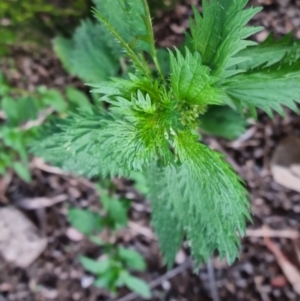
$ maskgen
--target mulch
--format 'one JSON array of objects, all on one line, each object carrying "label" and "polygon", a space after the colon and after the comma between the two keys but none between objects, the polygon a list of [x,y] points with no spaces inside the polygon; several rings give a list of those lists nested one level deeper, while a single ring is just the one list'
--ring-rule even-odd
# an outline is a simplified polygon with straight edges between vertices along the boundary
[{"label": "mulch", "polygon": [[[87,239],[75,237],[70,231],[66,216],[67,209],[73,206],[99,208],[97,191],[87,182],[69,175],[55,174],[36,168],[32,168],[33,180],[31,184],[25,184],[16,177],[12,178],[6,190],[6,199],[2,199],[1,206],[13,205],[23,210],[26,214],[48,237],[49,243],[43,254],[30,266],[24,270],[7,263],[0,258],[0,301],[44,301],[48,300],[69,301],[77,300],[84,301],[117,300],[112,298],[104,291],[91,285],[91,276],[83,270],[78,261],[78,255],[83,254],[98,258],[101,254],[101,250],[90,243]],[[212,259],[214,274],[213,278],[206,265],[200,265],[198,275],[184,265],[188,257],[188,250],[183,247],[176,259],[176,266],[182,268],[177,276],[163,279],[153,290],[153,300],[184,301],[212,301],[211,286],[214,281],[220,301],[281,301],[300,300],[300,296],[295,293],[279,266],[275,256],[269,251],[262,237],[250,237],[243,238],[240,258],[231,267],[217,257]],[[291,134],[300,137],[300,117],[288,110],[285,118],[276,115],[273,120],[261,112],[258,123],[253,123],[249,128],[247,134],[233,143],[220,139],[206,138],[207,143],[225,152],[245,181],[250,193],[250,199],[254,213],[253,224],[249,224],[249,228],[261,228],[264,224],[273,229],[291,229],[300,230],[300,194],[284,188],[273,181],[270,171],[270,159],[276,146],[282,139]],[[136,248],[146,259],[148,266],[147,271],[138,275],[150,283],[169,272],[163,266],[155,238],[149,225],[150,212],[148,203],[133,187],[131,182],[118,180],[115,184],[118,188],[117,194],[132,200],[130,220],[137,227],[130,227],[118,235],[116,243]],[[82,88],[80,81],[67,75],[50,51],[31,51],[15,49],[12,54],[15,64],[13,69],[8,61],[1,63],[1,67],[11,83],[22,88],[32,90],[40,84],[61,89],[68,83]],[[300,1],[284,0],[255,0],[250,3],[264,5],[264,9],[251,23],[267,27],[264,31],[256,35],[255,39],[261,41],[272,31],[277,38],[293,30],[296,37],[300,38]],[[171,12],[157,12],[157,19],[155,29],[158,44],[163,47],[179,45],[183,38],[183,31],[188,28],[188,19],[191,14],[190,5],[198,5],[200,1],[192,0],[181,1]],[[21,199],[45,196],[51,198],[61,194],[68,194],[68,201],[36,210],[27,210],[20,206]],[[295,256],[294,247],[290,239],[284,238],[273,239],[283,252],[293,260]],[[122,289],[118,297],[126,296],[129,292]],[[149,235],[144,234],[145,229]]]}]

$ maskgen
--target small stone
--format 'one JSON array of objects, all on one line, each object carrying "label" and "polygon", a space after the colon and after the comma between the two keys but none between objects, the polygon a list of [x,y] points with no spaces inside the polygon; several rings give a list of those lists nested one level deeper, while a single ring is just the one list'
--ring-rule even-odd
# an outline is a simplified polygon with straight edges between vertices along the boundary
[{"label": "small stone", "polygon": [[169,291],[171,289],[171,285],[169,281],[163,281],[161,285],[162,287],[165,291]]},{"label": "small stone", "polygon": [[0,209],[0,252],[5,260],[14,264],[22,268],[26,268],[39,257],[39,256],[45,249],[47,245],[47,239],[41,236],[32,222],[19,210],[12,207],[5,207]]},{"label": "small stone", "polygon": [[281,141],[276,149],[272,159],[271,166],[271,170],[275,181],[281,185],[287,188],[300,192],[300,140],[298,137],[290,136]]},{"label": "small stone", "polygon": [[74,228],[71,227],[66,230],[66,234],[69,239],[76,242],[81,241],[84,237],[84,235]]},{"label": "small stone", "polygon": [[81,279],[81,286],[82,288],[86,288],[90,287],[93,283],[95,279],[94,278],[93,276],[84,275]]}]

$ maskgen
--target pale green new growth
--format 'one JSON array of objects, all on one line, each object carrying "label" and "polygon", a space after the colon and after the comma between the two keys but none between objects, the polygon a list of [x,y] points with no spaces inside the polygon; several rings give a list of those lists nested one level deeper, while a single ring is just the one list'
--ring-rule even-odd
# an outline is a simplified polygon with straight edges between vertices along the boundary
[{"label": "pale green new growth", "polygon": [[[167,264],[171,267],[184,235],[187,239],[196,262],[207,260],[216,250],[231,263],[239,255],[239,236],[245,235],[245,221],[250,219],[247,193],[240,179],[226,162],[223,156],[200,143],[199,130],[232,139],[241,134],[247,125],[239,115],[253,113],[259,108],[271,115],[272,110],[283,113],[282,104],[296,111],[295,101],[300,101],[300,62],[298,49],[299,41],[294,41],[288,36],[276,42],[271,37],[259,46],[246,38],[260,30],[256,27],[246,27],[247,23],[261,8],[244,9],[248,0],[203,0],[203,15],[194,10],[196,20],[191,20],[191,35],[187,38],[186,49],[169,51],[170,65],[161,67],[162,59],[156,53],[149,10],[145,0],[97,0],[98,12],[94,12],[103,25],[99,30],[100,36],[105,26],[105,37],[110,36],[109,47],[114,47],[116,54],[121,48],[134,67],[133,74],[127,74],[127,79],[115,78],[103,81],[101,75],[96,83],[91,84],[93,93],[98,93],[100,100],[109,104],[107,110],[99,109],[99,103],[88,113],[79,113],[63,122],[61,126],[56,126],[56,132],[34,147],[39,154],[69,170],[89,176],[127,176],[136,171],[144,174],[149,187],[148,194],[152,207],[152,224],[158,236],[160,247]],[[86,49],[87,59],[92,58]]]}]

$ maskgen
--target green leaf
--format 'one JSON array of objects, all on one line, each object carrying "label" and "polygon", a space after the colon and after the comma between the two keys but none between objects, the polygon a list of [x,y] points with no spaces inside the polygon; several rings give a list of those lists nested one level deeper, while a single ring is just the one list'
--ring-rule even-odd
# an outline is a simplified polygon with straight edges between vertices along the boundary
[{"label": "green leaf", "polygon": [[150,167],[146,174],[146,178],[149,186],[149,190],[147,195],[150,200],[151,207],[152,211],[151,219],[151,223],[158,237],[158,241],[160,249],[163,255],[164,260],[170,270],[173,265],[183,239],[184,232],[183,231],[183,226],[180,221],[174,213],[174,211],[167,199],[160,198],[161,189],[163,189],[160,181],[157,181],[157,175],[160,174],[156,169],[158,168],[154,166]]},{"label": "green leaf", "polygon": [[64,120],[62,126],[55,125],[53,130],[58,132],[53,135],[46,133],[42,135],[42,139],[34,144],[33,152],[49,161],[60,165],[66,170],[72,171],[78,174],[84,174],[87,176],[101,175],[106,176],[110,175],[129,176],[132,171],[141,171],[159,156],[167,162],[172,159],[172,154],[170,150],[165,128],[175,127],[177,122],[176,115],[171,113],[175,110],[174,105],[165,95],[164,106],[158,109],[149,96],[149,95],[144,96],[140,91],[135,95],[133,94],[130,100],[120,97],[116,97],[116,101],[112,101],[108,113],[104,111],[99,112],[95,112],[91,115],[81,112]]},{"label": "green leaf", "polygon": [[98,149],[99,163],[103,175],[110,175],[129,176],[132,170],[140,171],[156,158],[159,153],[163,157],[171,156],[168,143],[164,133],[165,123],[169,122],[169,118],[173,117],[170,113],[167,108],[160,110],[160,118],[157,118],[157,113],[156,108],[148,94],[145,96],[139,91],[135,97],[133,94],[130,101],[124,98],[118,97],[116,101],[111,103],[110,112],[111,119],[104,120],[103,127],[98,133],[98,139],[100,148]]},{"label": "green leaf", "polygon": [[83,266],[85,270],[93,274],[100,275],[105,274],[110,268],[110,263],[109,259],[104,259],[100,261],[95,260],[88,257],[82,256],[79,257],[80,262]]},{"label": "green leaf", "polygon": [[67,103],[62,95],[58,90],[54,89],[44,89],[44,87],[40,87],[38,90],[38,91],[41,95],[42,99],[42,101],[45,105],[49,105],[50,106],[58,112],[65,112],[67,109],[68,108]]},{"label": "green leaf", "polygon": [[147,78],[143,77],[139,77],[135,75],[129,73],[128,75],[130,80],[128,80],[117,78],[112,78],[111,81],[103,81],[97,84],[87,84],[92,87],[91,93],[97,93],[101,95],[100,100],[104,100],[107,101],[112,100],[116,100],[116,96],[120,96],[124,98],[130,99],[132,96],[137,94],[139,90],[143,92],[143,94],[149,94],[150,98],[153,100],[161,101],[164,97],[164,96],[159,86],[157,81],[151,81]]},{"label": "green leaf", "polygon": [[[189,132],[181,132],[176,138],[174,149],[181,163],[176,165],[169,165],[159,170],[153,177],[156,182],[155,186],[157,189],[156,196],[157,202],[164,202],[173,213],[176,218],[184,228],[191,246],[191,250],[197,264],[203,260],[207,260],[217,250],[221,257],[226,257],[230,264],[238,256],[239,246],[240,243],[237,234],[241,235],[245,235],[245,218],[250,218],[248,210],[249,204],[247,198],[247,194],[239,178],[231,168],[223,159],[222,155],[197,142],[197,137],[193,137]],[[160,230],[158,227],[157,231],[159,236]]]},{"label": "green leaf", "polygon": [[53,41],[53,46],[55,53],[62,63],[64,68],[70,73],[73,74],[73,64],[72,59],[74,51],[75,45],[75,44],[74,40],[65,38],[61,36],[57,36]]},{"label": "green leaf", "polygon": [[84,93],[79,90],[72,87],[67,87],[66,90],[66,96],[69,101],[73,104],[75,105],[75,107],[80,109],[88,113],[92,113],[92,107],[88,97]]},{"label": "green leaf", "polygon": [[[112,274],[104,274],[100,276],[95,280],[94,285],[97,287],[106,289],[111,290],[111,279],[110,275]],[[114,291],[113,292],[114,294]]]},{"label": "green leaf", "polygon": [[1,127],[0,128],[0,137],[3,141],[3,144],[17,152],[17,154],[23,162],[28,162],[28,155],[26,147],[27,147],[26,134],[29,134],[29,132],[20,131],[18,128],[14,128],[10,126],[3,126]]},{"label": "green leaf", "polygon": [[195,20],[191,20],[191,25],[192,45],[194,50],[199,51],[204,65],[207,65],[211,68],[214,75],[219,75],[227,68],[236,64],[237,60],[242,60],[246,59],[235,55],[246,47],[255,43],[245,39],[261,30],[261,27],[245,27],[248,21],[257,13],[262,9],[260,7],[255,8],[243,9],[249,0],[202,0],[203,12],[202,17],[194,8]]},{"label": "green leaf", "polygon": [[95,286],[109,290],[111,294],[112,293],[115,294],[116,292],[116,290],[119,285],[120,281],[119,282],[120,276],[120,269],[114,266],[109,266],[111,267],[98,277],[94,283]]},{"label": "green leaf", "polygon": [[147,180],[143,173],[139,172],[131,172],[130,175],[130,179],[134,181],[134,187],[141,193],[145,195],[149,192],[149,188],[148,185]]},{"label": "green leaf", "polygon": [[246,57],[248,59],[242,62],[237,65],[237,68],[247,70],[255,68],[264,65],[265,67],[270,66],[280,61],[289,53],[294,49],[299,49],[300,44],[300,40],[294,41],[292,34],[289,34],[277,40],[276,41],[273,34],[270,34],[266,40],[258,45],[250,46],[243,50],[238,54],[242,57]]},{"label": "green leaf", "polygon": [[168,76],[170,73],[170,62],[169,57],[170,55],[167,49],[163,48],[158,48],[157,51],[157,57],[160,65],[162,69],[163,74],[166,76]]},{"label": "green leaf", "polygon": [[117,74],[119,67],[119,62],[117,57],[111,53],[111,48],[107,44],[107,40],[104,39],[104,30],[102,26],[98,24],[96,25],[89,20],[82,21],[81,26],[76,29],[73,38],[75,46],[72,58],[73,70],[72,74],[76,75],[85,81],[92,82],[98,82],[101,80],[106,79]]},{"label": "green leaf", "polygon": [[[92,0],[95,4],[97,9],[109,22],[120,35],[125,42],[133,49],[138,52],[143,51],[149,51],[149,45],[147,41],[148,32],[143,18],[145,15],[145,11],[143,1],[139,0],[117,0],[113,1],[107,0]],[[110,48],[114,51],[118,50],[120,53],[122,50],[117,42],[116,42],[109,32],[106,32],[105,38],[110,44]]]},{"label": "green leaf", "polygon": [[170,51],[171,75],[171,84],[176,97],[177,99],[182,101],[184,100],[192,104],[202,105],[213,104],[219,104],[223,102],[223,98],[227,96],[219,89],[215,88],[216,79],[210,75],[210,68],[202,64],[201,56],[196,52],[193,56],[187,48],[185,58],[177,49],[176,54],[176,58]]},{"label": "green leaf", "polygon": [[86,235],[89,235],[102,230],[102,224],[101,226],[102,217],[97,213],[93,212],[89,210],[86,210],[74,208],[68,211],[68,219],[72,226],[82,233]]},{"label": "green leaf", "polygon": [[71,40],[59,37],[54,40],[54,49],[57,55],[61,60],[65,68],[73,75],[77,76],[85,81],[92,82],[97,82],[100,80],[107,79],[108,77],[116,75],[119,69],[119,63],[118,59],[120,55],[112,54],[112,50],[106,37],[104,27],[98,24],[94,24],[91,20],[86,19],[82,21],[80,26],[76,30]]},{"label": "green leaf", "polygon": [[13,126],[17,126],[26,121],[36,119],[38,114],[38,106],[35,98],[29,97],[22,97],[15,99],[11,97],[7,96],[3,98],[2,103],[2,108],[6,115],[8,119],[8,123]]},{"label": "green leaf", "polygon": [[16,102],[13,98],[9,97],[4,97],[2,101],[2,108],[6,116],[12,125],[13,124],[18,124],[19,114],[18,107]]},{"label": "green leaf", "polygon": [[270,66],[260,66],[249,71],[235,76],[225,81],[223,87],[230,98],[240,105],[251,109],[256,107],[264,111],[272,117],[272,110],[284,115],[283,105],[295,111],[298,110],[295,102],[300,102],[300,58],[295,58],[293,52],[281,61],[278,62]]},{"label": "green leaf", "polygon": [[31,180],[31,175],[29,171],[28,166],[25,166],[25,164],[17,161],[18,162],[14,162],[12,166],[13,169],[20,178],[26,182],[30,182]]},{"label": "green leaf", "polygon": [[247,124],[246,117],[243,116],[238,112],[234,110],[227,106],[210,106],[208,110],[204,115],[200,116],[200,129],[206,133],[213,136],[222,137],[229,140],[233,140],[241,136],[246,130]]},{"label": "green leaf", "polygon": [[82,112],[79,114],[72,114],[63,120],[59,119],[55,119],[51,124],[43,129],[39,136],[40,139],[32,143],[31,149],[33,153],[58,166],[59,166],[65,170],[80,175],[85,175],[89,177],[96,176],[100,174],[99,147],[102,145],[98,142],[99,128],[101,128],[101,122],[108,116],[95,111],[93,115]]},{"label": "green leaf", "polygon": [[[0,72],[0,96],[6,96],[9,92],[11,88],[9,86],[2,72]],[[0,54],[1,56],[1,52]],[[1,101],[0,103],[1,105]]]},{"label": "green leaf", "polygon": [[131,43],[128,44],[122,37],[118,31],[116,29],[110,22],[100,11],[94,10],[94,14],[95,16],[104,26],[118,42],[121,45],[122,49],[126,51],[127,55],[131,60],[136,70],[136,71],[141,72],[150,78],[150,69],[148,65],[144,61],[133,49],[133,44]]},{"label": "green leaf", "polygon": [[[218,250],[221,257],[226,257],[229,262],[233,262],[238,253],[239,241],[236,234],[245,235],[245,218],[250,218],[248,210],[249,204],[246,195],[246,191],[242,184],[240,179],[228,164],[223,160],[223,156],[211,150],[207,147],[197,142],[193,136],[187,133],[179,134],[174,148],[183,164],[179,168],[179,174],[182,179],[189,179],[187,185],[183,182],[184,186],[178,185],[182,190],[181,194],[182,199],[188,202],[178,202],[178,197],[172,200],[174,210],[183,215],[183,210],[187,213],[186,218],[190,217],[190,224],[187,228],[187,237],[191,240],[193,256],[200,261],[202,258],[206,259],[213,253],[214,249]],[[201,221],[198,220],[201,213]],[[197,229],[197,224],[201,230]],[[199,246],[197,242],[202,243]]]},{"label": "green leaf", "polygon": [[128,272],[124,271],[122,274],[122,278],[124,282],[124,283],[128,288],[144,298],[149,299],[151,298],[151,292],[149,287],[147,283],[144,281],[140,279],[129,274]]},{"label": "green leaf", "polygon": [[95,244],[99,246],[104,246],[105,244],[102,239],[96,236],[92,235],[90,237],[89,235],[89,240]]},{"label": "green leaf", "polygon": [[[117,199],[109,198],[107,204],[107,206],[105,206],[105,210],[106,210],[109,217],[113,219],[116,227],[118,229],[126,226],[128,221],[127,212],[127,208],[123,205],[121,201]],[[103,201],[103,198],[101,198],[101,201]]]},{"label": "green leaf", "polygon": [[128,268],[133,270],[140,271],[144,271],[146,267],[146,265],[143,257],[137,252],[131,249],[119,248],[118,251],[118,253],[120,257],[125,263]]}]

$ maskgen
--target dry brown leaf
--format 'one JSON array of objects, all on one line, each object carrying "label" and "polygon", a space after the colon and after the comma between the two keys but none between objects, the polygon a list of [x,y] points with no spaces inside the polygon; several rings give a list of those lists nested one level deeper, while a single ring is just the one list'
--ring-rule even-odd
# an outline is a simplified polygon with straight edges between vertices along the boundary
[{"label": "dry brown leaf", "polygon": [[12,172],[10,171],[8,171],[5,176],[1,177],[0,180],[0,202],[4,203],[8,203],[8,201],[5,195],[7,189],[12,179]]},{"label": "dry brown leaf", "polygon": [[283,238],[296,239],[300,236],[298,231],[291,229],[279,230],[275,230],[268,228],[264,226],[264,227],[257,229],[247,229],[246,236],[249,237],[272,237]]},{"label": "dry brown leaf", "polygon": [[72,227],[70,227],[66,230],[66,234],[69,239],[73,241],[78,242],[84,239],[84,235],[76,229]]},{"label": "dry brown leaf", "polygon": [[264,237],[264,242],[267,247],[275,256],[277,260],[278,265],[280,266],[283,272],[287,279],[293,287],[294,291],[298,294],[300,295],[300,272],[288,259],[283,253],[271,239],[267,237]]},{"label": "dry brown leaf", "polygon": [[34,158],[31,162],[31,166],[32,168],[36,168],[49,173],[59,175],[65,175],[68,174],[61,169],[60,168],[48,165],[42,160],[44,159],[38,158]]},{"label": "dry brown leaf", "polygon": [[255,286],[261,297],[262,301],[271,301],[268,295],[265,290],[264,290],[262,285],[264,278],[263,276],[257,276],[253,278],[255,279],[254,280]]},{"label": "dry brown leaf", "polygon": [[24,124],[21,127],[22,130],[28,130],[34,127],[35,127],[39,126],[43,124],[47,117],[54,113],[55,110],[52,108],[48,108],[44,110],[40,112],[39,111],[38,118],[35,120],[30,120],[28,121]]},{"label": "dry brown leaf", "polygon": [[129,228],[138,234],[140,234],[146,237],[147,237],[152,240],[156,240],[156,236],[155,235],[150,229],[140,225],[139,224],[135,222],[129,221],[128,226]]},{"label": "dry brown leaf", "polygon": [[275,181],[286,188],[294,190],[300,193],[300,178],[299,174],[300,156],[300,138],[293,136],[289,136],[281,141],[277,147],[274,153],[271,163],[271,170]]},{"label": "dry brown leaf", "polygon": [[237,149],[241,148],[242,145],[248,140],[253,137],[253,136],[256,132],[258,127],[254,126],[250,128],[244,133],[244,134],[237,139],[229,143],[228,142],[228,146],[232,148]]},{"label": "dry brown leaf", "polygon": [[287,285],[287,280],[285,276],[284,275],[281,275],[277,276],[271,279],[271,285],[274,287],[281,288]]},{"label": "dry brown leaf", "polygon": [[28,198],[22,199],[17,202],[16,205],[22,208],[29,210],[34,210],[42,208],[50,207],[56,205],[54,204],[60,203],[67,200],[70,197],[66,194],[62,194],[51,198],[44,197]]},{"label": "dry brown leaf", "polygon": [[299,264],[300,262],[300,239],[296,239],[294,240],[293,241],[294,247],[297,257]]}]

